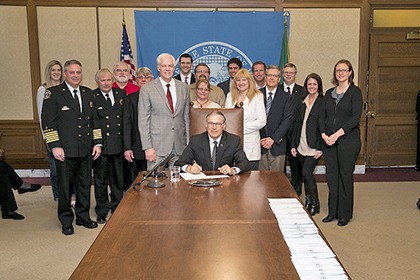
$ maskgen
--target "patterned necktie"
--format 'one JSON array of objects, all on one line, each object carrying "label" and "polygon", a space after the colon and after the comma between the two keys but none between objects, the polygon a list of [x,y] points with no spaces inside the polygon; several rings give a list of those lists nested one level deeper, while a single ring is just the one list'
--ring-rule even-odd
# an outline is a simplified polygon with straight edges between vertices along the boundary
[{"label": "patterned necktie", "polygon": [[79,100],[77,93],[78,92],[75,88],[73,92],[74,94],[74,96],[73,97],[78,107],[80,112],[81,112],[81,108]]},{"label": "patterned necktie", "polygon": [[266,114],[268,115],[269,112],[271,107],[272,101],[272,97],[273,93],[271,92],[269,92],[269,95],[267,99],[266,106]]},{"label": "patterned necktie", "polygon": [[174,113],[173,102],[170,90],[170,84],[167,84],[166,87],[167,87],[167,91],[166,94],[170,108],[172,112],[173,113]]},{"label": "patterned necktie", "polygon": [[217,141],[214,141],[213,143],[214,145],[212,151],[211,157],[212,163],[212,170],[216,170],[216,161],[217,145]]},{"label": "patterned necktie", "polygon": [[291,94],[290,87],[288,85],[287,90],[287,92],[290,96]]},{"label": "patterned necktie", "polygon": [[188,77],[186,75],[184,82],[188,85]]},{"label": "patterned necktie", "polygon": [[110,107],[112,107],[112,102],[108,93],[105,94],[106,100],[107,102]]}]

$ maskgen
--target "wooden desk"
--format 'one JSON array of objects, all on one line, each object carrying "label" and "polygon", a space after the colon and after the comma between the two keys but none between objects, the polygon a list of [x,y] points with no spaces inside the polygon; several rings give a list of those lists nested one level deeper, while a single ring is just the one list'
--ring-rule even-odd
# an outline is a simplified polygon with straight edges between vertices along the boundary
[{"label": "wooden desk", "polygon": [[71,279],[239,279],[300,279],[290,259],[290,253],[278,227],[276,219],[269,206],[267,198],[298,197],[282,172],[254,171],[222,180],[224,185],[212,188],[202,188],[192,186],[183,180],[179,183],[166,182],[166,188],[152,189],[145,186],[146,182],[141,185],[142,192],[132,191],[127,192],[118,208],[90,248],[72,275]]}]

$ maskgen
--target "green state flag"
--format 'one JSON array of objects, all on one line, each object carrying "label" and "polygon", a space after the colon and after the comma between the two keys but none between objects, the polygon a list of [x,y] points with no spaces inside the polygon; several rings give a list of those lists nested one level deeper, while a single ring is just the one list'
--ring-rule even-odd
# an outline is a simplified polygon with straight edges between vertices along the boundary
[{"label": "green state flag", "polygon": [[[283,69],[284,65],[288,63],[289,61],[289,55],[288,36],[288,13],[285,13],[284,18],[284,29],[282,42],[282,46],[280,59],[280,63],[279,65],[280,69]],[[283,76],[281,79],[281,84],[283,81]]]}]

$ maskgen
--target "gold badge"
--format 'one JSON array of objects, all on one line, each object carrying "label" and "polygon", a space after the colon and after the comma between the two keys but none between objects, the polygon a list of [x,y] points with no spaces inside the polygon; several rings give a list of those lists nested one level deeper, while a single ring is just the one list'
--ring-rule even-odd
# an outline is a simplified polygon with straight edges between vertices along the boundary
[{"label": "gold badge", "polygon": [[48,90],[46,90],[44,94],[44,99],[48,99],[51,95],[51,92]]}]

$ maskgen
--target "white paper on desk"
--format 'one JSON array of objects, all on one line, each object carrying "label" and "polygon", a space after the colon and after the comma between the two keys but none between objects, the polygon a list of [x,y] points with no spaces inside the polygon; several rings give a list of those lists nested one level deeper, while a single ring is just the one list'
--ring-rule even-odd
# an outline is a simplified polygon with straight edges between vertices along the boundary
[{"label": "white paper on desk", "polygon": [[221,174],[219,175],[205,175],[205,174],[201,172],[202,173],[196,174],[186,173],[182,173],[180,174],[183,179],[188,181],[191,180],[211,179],[227,178],[230,176]]}]

